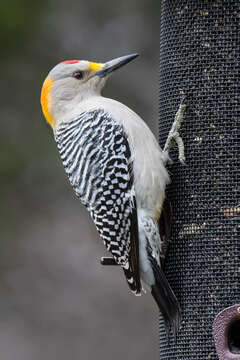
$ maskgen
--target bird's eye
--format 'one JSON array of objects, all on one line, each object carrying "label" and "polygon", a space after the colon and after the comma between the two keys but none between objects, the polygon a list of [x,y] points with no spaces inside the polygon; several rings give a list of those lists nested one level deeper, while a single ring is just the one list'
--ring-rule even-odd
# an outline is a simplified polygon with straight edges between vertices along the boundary
[{"label": "bird's eye", "polygon": [[73,77],[79,80],[83,78],[83,72],[81,71],[77,71],[73,73]]}]

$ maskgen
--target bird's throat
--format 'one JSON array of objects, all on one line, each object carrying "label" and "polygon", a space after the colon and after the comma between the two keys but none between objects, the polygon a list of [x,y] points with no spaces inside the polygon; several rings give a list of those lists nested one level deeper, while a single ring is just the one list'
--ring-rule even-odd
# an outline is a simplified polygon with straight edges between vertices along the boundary
[{"label": "bird's throat", "polygon": [[49,123],[52,128],[54,123],[54,118],[51,113],[50,109],[51,103],[51,89],[53,85],[54,81],[49,77],[47,77],[44,82],[42,87],[41,96],[41,102],[42,110],[47,122]]}]

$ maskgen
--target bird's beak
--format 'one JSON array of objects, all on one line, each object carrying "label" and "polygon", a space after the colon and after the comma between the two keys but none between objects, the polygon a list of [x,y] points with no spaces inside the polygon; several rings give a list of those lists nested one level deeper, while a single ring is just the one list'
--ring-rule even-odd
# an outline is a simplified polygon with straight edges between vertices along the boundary
[{"label": "bird's beak", "polygon": [[130,54],[132,55],[128,55],[117,58],[107,62],[108,63],[105,63],[101,69],[95,72],[94,76],[100,76],[98,77],[103,78],[107,75],[119,68],[131,61],[137,57],[138,57],[138,54]]}]

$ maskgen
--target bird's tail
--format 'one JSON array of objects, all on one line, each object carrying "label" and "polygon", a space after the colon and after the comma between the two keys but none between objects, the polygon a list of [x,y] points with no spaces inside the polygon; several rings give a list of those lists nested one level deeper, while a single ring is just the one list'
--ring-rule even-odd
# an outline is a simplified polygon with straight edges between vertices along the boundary
[{"label": "bird's tail", "polygon": [[161,267],[160,256],[163,256],[163,248],[158,228],[158,224],[149,216],[141,216],[139,219],[139,233],[141,238],[140,247],[140,264],[141,276],[145,282],[151,287],[151,293],[157,304],[162,314],[164,320],[167,334],[171,328],[176,335],[180,322],[181,315],[180,314],[180,307],[177,299]]},{"label": "bird's tail", "polygon": [[166,277],[154,258],[152,257],[148,260],[150,260],[155,280],[155,284],[151,286],[151,293],[159,308],[163,317],[167,334],[168,335],[170,329],[172,329],[173,333],[176,334],[178,330],[180,324],[181,314],[179,303]]}]

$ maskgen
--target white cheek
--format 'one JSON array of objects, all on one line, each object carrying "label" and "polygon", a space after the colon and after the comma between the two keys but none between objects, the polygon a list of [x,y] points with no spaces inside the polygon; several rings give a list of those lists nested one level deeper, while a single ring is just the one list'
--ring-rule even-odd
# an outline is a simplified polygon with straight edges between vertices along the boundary
[{"label": "white cheek", "polygon": [[78,91],[79,91],[79,84],[77,80],[73,78],[67,78],[69,79],[60,80],[55,83],[52,90],[52,97],[58,101],[68,101],[73,99]]}]

